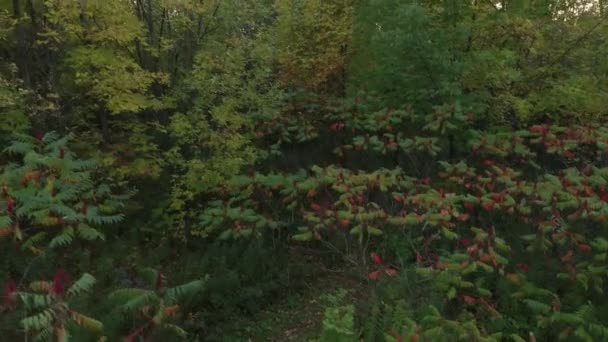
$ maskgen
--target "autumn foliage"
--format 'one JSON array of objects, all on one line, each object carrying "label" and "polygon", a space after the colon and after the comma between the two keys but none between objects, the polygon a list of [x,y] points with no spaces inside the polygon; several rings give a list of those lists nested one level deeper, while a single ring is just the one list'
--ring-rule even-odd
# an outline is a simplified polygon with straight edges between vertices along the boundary
[{"label": "autumn foliage", "polygon": [[[411,0],[140,0],[68,1],[15,0],[0,2],[0,205],[0,329],[5,340],[148,341],[283,340],[305,325],[320,342],[379,341],[608,341],[608,301],[605,292],[608,270],[608,87],[607,1],[517,0],[455,1]],[[289,324],[279,325],[271,313],[288,301],[297,313]],[[284,330],[270,336],[258,334],[267,327]],[[315,311],[313,325],[303,316],[307,308]],[[268,312],[273,324],[256,324]],[[315,298],[299,301],[308,289]]]}]

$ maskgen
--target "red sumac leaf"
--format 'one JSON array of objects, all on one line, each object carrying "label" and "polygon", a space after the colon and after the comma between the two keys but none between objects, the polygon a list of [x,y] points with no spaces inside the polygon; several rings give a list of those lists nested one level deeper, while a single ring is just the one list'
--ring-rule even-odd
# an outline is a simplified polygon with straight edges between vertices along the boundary
[{"label": "red sumac leaf", "polygon": [[124,341],[127,342],[135,342],[138,337],[142,335],[143,335],[144,331],[147,326],[143,326],[128,334],[130,335],[126,336]]},{"label": "red sumac leaf", "polygon": [[442,188],[440,188],[439,191],[440,196],[442,199],[445,198],[445,190]]},{"label": "red sumac leaf", "polygon": [[12,300],[12,294],[16,291],[17,287],[15,281],[11,279],[11,280],[8,281],[3,290],[2,295],[3,304],[5,305],[10,303]]},{"label": "red sumac leaf", "polygon": [[546,126],[542,125],[534,125],[529,128],[529,130],[530,132],[535,133],[543,133],[543,134],[547,132],[548,130]]},{"label": "red sumac leaf", "polygon": [[572,259],[573,255],[573,251],[571,250],[569,250],[567,254],[565,256],[561,257],[561,261],[565,263],[569,263]]},{"label": "red sumac leaf", "polygon": [[7,211],[10,213],[12,213],[13,212],[15,208],[14,201],[12,197],[7,197],[6,202]]},{"label": "red sumac leaf", "polygon": [[558,300],[554,300],[552,304],[552,309],[556,312],[560,312],[561,310],[561,304]]},{"label": "red sumac leaf", "polygon": [[463,300],[466,304],[471,305],[475,304],[477,302],[476,298],[471,296],[465,295],[463,296]]},{"label": "red sumac leaf", "polygon": [[491,195],[491,196],[494,201],[499,203],[503,201],[504,195],[500,193],[496,193],[494,191]]},{"label": "red sumac leaf", "polygon": [[53,279],[53,283],[52,290],[55,295],[62,295],[67,289],[69,281],[69,277],[67,273],[64,269],[59,269],[55,274]]},{"label": "red sumac leaf", "polygon": [[377,280],[379,278],[380,274],[380,272],[378,271],[373,271],[368,274],[368,278],[372,280]]},{"label": "red sumac leaf", "polygon": [[380,265],[383,263],[383,260],[381,256],[374,252],[372,252],[371,251],[370,256],[372,260],[375,264]]},{"label": "red sumac leaf", "polygon": [[159,290],[162,286],[163,281],[162,276],[163,275],[159,272],[157,272],[155,282],[155,289]]},{"label": "red sumac leaf", "polygon": [[592,251],[592,247],[590,245],[584,244],[579,244],[578,247],[580,251],[585,252],[590,252]]}]

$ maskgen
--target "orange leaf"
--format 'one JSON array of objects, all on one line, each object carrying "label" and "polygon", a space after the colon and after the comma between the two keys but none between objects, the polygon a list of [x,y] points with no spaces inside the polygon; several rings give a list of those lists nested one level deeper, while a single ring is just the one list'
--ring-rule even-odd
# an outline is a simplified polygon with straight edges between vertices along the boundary
[{"label": "orange leaf", "polygon": [[376,271],[372,272],[368,274],[368,278],[372,280],[377,280],[379,278],[380,274],[380,272],[379,271]]},{"label": "orange leaf", "polygon": [[55,334],[58,342],[59,341],[64,341],[66,338],[66,334],[65,327],[62,325],[60,325],[55,328]]},{"label": "orange leaf", "polygon": [[173,306],[166,307],[164,310],[165,315],[170,316],[174,314],[178,311],[179,307],[179,305],[171,305]]},{"label": "orange leaf", "polygon": [[14,231],[13,227],[2,227],[4,228],[0,228],[0,238],[5,236],[9,235],[14,232]]},{"label": "orange leaf", "polygon": [[483,203],[482,202],[482,206],[486,211],[490,211],[494,209],[495,205],[496,204],[492,201],[487,201]]},{"label": "orange leaf", "polygon": [[569,250],[567,254],[565,256],[561,257],[561,261],[565,263],[569,263],[571,260],[573,256],[573,251],[571,250]]},{"label": "orange leaf", "polygon": [[388,276],[393,277],[397,275],[397,270],[396,270],[392,268],[387,268],[386,267],[385,272]]},{"label": "orange leaf", "polygon": [[394,338],[396,342],[404,342],[403,338],[393,329],[391,329],[390,333],[393,338]]},{"label": "orange leaf", "polygon": [[505,275],[506,279],[514,283],[519,284],[520,284],[520,280],[518,276],[514,273],[509,273]]},{"label": "orange leaf", "polygon": [[470,215],[465,213],[458,215],[458,220],[463,221],[461,222],[467,221],[470,217]]}]

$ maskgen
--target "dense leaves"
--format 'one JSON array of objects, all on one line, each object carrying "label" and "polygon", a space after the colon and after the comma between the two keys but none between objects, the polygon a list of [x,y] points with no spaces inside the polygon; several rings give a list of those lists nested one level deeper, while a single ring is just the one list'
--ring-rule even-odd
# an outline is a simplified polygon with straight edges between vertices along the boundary
[{"label": "dense leaves", "polygon": [[15,0],[0,2],[0,248],[7,252],[0,264],[2,287],[0,328],[10,340],[223,340],[226,326],[306,286],[305,270],[355,275],[353,290],[326,293],[323,320],[316,335],[321,341],[600,341],[608,339],[605,287],[608,246],[608,133],[605,103],[608,97],[606,1],[502,0],[477,1],[316,0],[212,1],[168,0],[103,1]]}]

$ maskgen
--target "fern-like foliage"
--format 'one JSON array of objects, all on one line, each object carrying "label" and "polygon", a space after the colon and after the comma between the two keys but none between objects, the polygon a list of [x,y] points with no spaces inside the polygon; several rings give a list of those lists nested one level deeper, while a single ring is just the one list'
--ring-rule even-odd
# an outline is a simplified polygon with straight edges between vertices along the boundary
[{"label": "fern-like foliage", "polygon": [[74,282],[67,291],[67,296],[77,296],[84,293],[89,291],[92,288],[96,281],[94,277],[88,273],[84,273],[81,278]]},{"label": "fern-like foliage", "polygon": [[335,341],[337,342],[342,341],[346,342],[355,340],[354,313],[354,305],[350,304],[345,304],[344,301],[347,294],[346,290],[341,289],[332,294],[328,294],[326,297],[328,304],[325,310],[325,316],[323,322],[323,326],[320,341],[325,342]]},{"label": "fern-like foliage", "polygon": [[142,280],[148,284],[148,288],[126,288],[117,290],[110,294],[109,300],[117,305],[117,307],[125,316],[140,322],[140,326],[129,333],[128,339],[133,340],[138,337],[149,334],[155,330],[164,330],[172,332],[179,336],[186,337],[186,332],[171,320],[179,310],[180,306],[187,298],[203,291],[206,282],[206,278],[196,280],[183,284],[172,287],[166,287],[166,278],[160,271],[150,268],[146,268],[139,271]]},{"label": "fern-like foliage", "polygon": [[80,159],[67,147],[71,136],[61,137],[52,131],[39,139],[26,136],[20,136],[4,150],[15,162],[5,165],[0,165],[0,184],[4,184],[0,192],[0,237],[12,237],[23,245],[23,250],[40,251],[45,247],[54,248],[66,247],[79,238],[86,241],[103,240],[105,235],[97,227],[119,223],[124,218],[120,211],[129,195],[115,195],[108,184],[98,181],[94,176],[96,165],[93,161]]},{"label": "fern-like foliage", "polygon": [[186,298],[192,296],[203,289],[205,284],[205,280],[196,280],[190,282],[167,289],[165,293],[165,299],[168,304],[177,304]]},{"label": "fern-like foliage", "polygon": [[21,320],[21,324],[26,333],[33,335],[33,340],[46,341],[53,339],[59,341],[68,341],[71,335],[70,327],[77,326],[99,334],[103,329],[103,323],[71,308],[73,300],[91,290],[95,282],[95,278],[86,272],[66,289],[68,280],[65,272],[59,270],[52,281],[33,281],[29,287],[33,292],[18,292],[27,316]]}]

